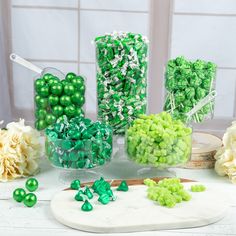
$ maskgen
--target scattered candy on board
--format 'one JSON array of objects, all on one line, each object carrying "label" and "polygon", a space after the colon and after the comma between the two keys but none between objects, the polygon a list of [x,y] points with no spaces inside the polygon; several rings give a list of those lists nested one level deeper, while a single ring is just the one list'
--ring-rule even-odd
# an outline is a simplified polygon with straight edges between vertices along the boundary
[{"label": "scattered candy on board", "polygon": [[197,184],[199,185],[195,184],[197,185],[192,185],[191,187],[191,191],[194,192],[202,192],[206,190],[206,187],[203,185],[201,185]]},{"label": "scattered candy on board", "polygon": [[[210,92],[214,90],[214,82],[216,74],[216,66],[214,63],[201,60],[197,60],[193,62],[186,60],[183,56],[168,61],[166,70],[165,79],[165,87],[167,91],[165,104],[163,109],[170,112],[174,117],[185,120],[185,114],[191,110],[200,100],[207,96]],[[211,117],[213,113],[214,106],[214,102],[210,102],[206,105],[195,114],[193,116],[193,120],[196,122],[202,122],[206,118],[210,116]]]},{"label": "scattered candy on board", "polygon": [[154,181],[150,179],[146,179],[144,180],[144,184],[148,186],[148,188],[147,193],[148,191],[147,197],[152,200],[158,202],[161,206],[165,206],[170,208],[174,207],[177,203],[179,203],[183,201],[188,201],[191,199],[191,195],[185,190],[184,191],[184,186],[185,185],[181,184],[180,179],[176,178],[168,178],[170,179],[165,179],[161,180],[157,183]]},{"label": "scattered candy on board", "polygon": [[165,112],[154,115],[142,115],[137,119],[133,121],[133,122],[127,131],[126,137],[126,141],[127,151],[130,159],[140,164],[149,165],[161,168],[165,168],[169,166],[174,166],[182,164],[187,162],[190,156],[191,150],[191,136],[192,130],[184,125],[180,120],[174,120],[171,115]]},{"label": "scattered candy on board", "polygon": [[76,117],[69,120],[65,115],[63,119],[59,120],[45,130],[46,140],[45,144],[46,150],[46,154],[52,165],[59,167],[77,169],[86,169],[93,168],[97,166],[101,166],[110,161],[112,153],[112,129],[107,125],[98,121],[94,122],[89,119],[81,117]]},{"label": "scattered candy on board", "polygon": [[36,129],[41,130],[45,129],[48,126],[56,122],[56,120],[64,115],[68,116],[70,118],[78,116],[84,116],[84,112],[82,108],[85,102],[85,88],[84,77],[78,76],[71,72],[66,75],[65,80],[61,80],[57,77],[51,74],[47,73],[41,78],[36,79],[34,83],[35,91],[35,106],[36,104],[35,116],[36,120],[35,125]]},{"label": "scattered candy on board", "polygon": [[[72,190],[78,190],[78,191],[74,197],[74,200],[81,202],[84,202],[82,206],[81,205],[81,210],[85,211],[89,211],[93,210],[93,206],[92,205],[89,201],[91,199],[96,195],[98,196],[98,201],[103,205],[107,205],[110,201],[114,201],[116,200],[116,196],[114,196],[114,194],[111,188],[111,184],[109,182],[105,181],[103,177],[101,177],[101,178],[93,182],[92,186],[85,186],[84,189],[80,186],[78,189],[74,187],[75,181],[77,184],[79,180],[76,180],[72,181],[70,186],[73,186]],[[123,191],[127,192],[128,191],[128,187],[127,182],[123,180],[117,189],[117,191]],[[93,194],[92,192],[91,190],[93,190]]]},{"label": "scattered candy on board", "polygon": [[37,202],[37,196],[33,193],[32,192],[37,190],[38,188],[38,183],[37,179],[33,178],[29,178],[26,182],[25,185],[26,189],[31,192],[30,193],[26,193],[26,191],[22,188],[18,188],[14,190],[13,195],[13,199],[18,202],[23,202],[25,206],[29,207],[33,207]]},{"label": "scattered candy on board", "polygon": [[104,35],[95,38],[96,50],[97,72],[97,90],[98,112],[98,118],[112,126],[114,134],[124,134],[127,125],[140,115],[146,113],[146,106],[147,100],[146,96],[147,92],[147,80],[146,82],[148,61],[147,57],[148,47],[148,42],[147,38],[139,34],[123,32],[115,32],[113,33]]},{"label": "scattered candy on board", "polygon": [[71,189],[75,190],[79,190],[80,188],[80,180],[75,179],[77,180],[72,181],[70,187]]}]

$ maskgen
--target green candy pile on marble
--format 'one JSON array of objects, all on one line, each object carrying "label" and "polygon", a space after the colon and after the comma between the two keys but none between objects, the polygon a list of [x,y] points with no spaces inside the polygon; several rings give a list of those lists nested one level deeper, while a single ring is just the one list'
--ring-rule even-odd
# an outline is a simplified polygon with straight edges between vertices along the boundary
[{"label": "green candy pile on marble", "polygon": [[96,50],[97,72],[97,91],[98,113],[98,118],[104,122],[108,123],[113,129],[114,134],[124,134],[127,126],[136,118],[141,114],[146,114],[147,92],[147,82],[146,78],[148,61],[147,57],[148,49],[148,40],[143,36],[139,34],[120,32],[114,32],[114,33],[101,36],[95,38]]},{"label": "green candy pile on marble", "polygon": [[40,78],[36,79],[34,83],[35,95],[34,99],[35,103],[35,125],[36,129],[41,130],[56,122],[56,120],[64,115],[68,116],[69,118],[79,116],[84,116],[84,112],[82,108],[85,102],[85,85],[84,78],[75,74],[71,72],[66,75],[65,79],[61,80],[57,77],[49,73],[45,74]]},{"label": "green candy pile on marble", "polygon": [[184,186],[185,185],[181,184],[180,179],[176,178],[168,178],[170,179],[165,178],[165,179],[159,181],[158,183],[153,180],[149,179],[144,179],[144,184],[148,186],[147,195],[148,198],[159,203],[161,206],[165,206],[169,208],[173,208],[176,204],[181,202],[184,201],[188,201],[191,199],[191,195],[185,190],[184,191]]},{"label": "green candy pile on marble", "polygon": [[[164,108],[165,111],[169,111],[173,116],[184,121],[186,118],[185,114],[189,112],[196,104],[214,90],[214,82],[216,74],[216,66],[214,63],[201,60],[191,61],[187,60],[182,56],[175,59],[169,60],[167,64],[165,76],[165,87],[167,91],[165,103]],[[214,106],[214,102],[209,102],[208,104],[201,108],[198,112],[193,115],[192,120],[198,123],[211,116],[213,112]]]},{"label": "green candy pile on marble", "polygon": [[84,169],[92,168],[103,165],[111,159],[112,151],[112,130],[110,127],[99,121],[94,122],[89,119],[81,117],[77,117],[69,119],[65,116],[64,116],[55,123],[47,128],[45,131],[46,136],[46,140],[45,144],[46,152],[47,157],[54,166],[59,167],[77,169]]},{"label": "green candy pile on marble", "polygon": [[187,162],[190,156],[191,150],[191,136],[192,130],[184,125],[180,120],[174,120],[169,113],[163,112],[162,113],[149,115],[142,115],[137,119],[133,121],[133,122],[127,131],[126,138],[126,145],[127,151],[129,158],[139,164],[149,165],[160,168],[164,168],[172,166],[176,166]]}]

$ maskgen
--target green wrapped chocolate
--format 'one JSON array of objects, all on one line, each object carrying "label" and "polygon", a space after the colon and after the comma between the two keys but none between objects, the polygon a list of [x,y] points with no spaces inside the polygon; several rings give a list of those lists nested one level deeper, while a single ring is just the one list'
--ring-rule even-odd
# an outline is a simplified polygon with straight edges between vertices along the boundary
[{"label": "green wrapped chocolate", "polygon": [[147,90],[147,67],[148,61],[147,57],[148,49],[148,40],[143,36],[139,34],[120,32],[115,32],[113,33],[104,35],[95,38],[96,50],[97,74],[97,91],[98,113],[98,119],[110,125],[113,129],[114,134],[124,134],[127,126],[141,114],[146,114],[146,106],[147,100],[146,96]]},{"label": "green wrapped chocolate", "polygon": [[[187,60],[183,57],[178,57],[175,59],[169,60],[167,64],[165,76],[166,100],[165,101],[164,110],[170,112],[175,119],[180,119],[185,122],[187,118],[189,122],[193,121],[198,123],[203,121],[204,119],[213,117],[214,104],[214,100],[211,98],[211,94],[215,93],[214,87],[214,83],[216,74],[216,66],[214,63],[201,60],[191,61]],[[188,113],[197,106],[201,107],[201,103],[205,102],[207,106],[207,110],[204,106],[197,111],[190,117]],[[209,97],[209,101],[205,100]]]},{"label": "green wrapped chocolate", "polygon": [[78,116],[84,116],[83,106],[85,101],[85,97],[84,95],[85,89],[84,78],[75,74],[71,72],[66,75],[65,79],[61,80],[55,76],[48,73],[44,75],[40,78],[36,79],[34,83],[35,93],[35,119],[36,117],[35,125],[36,129],[41,130],[45,129],[48,126],[56,122],[57,118],[61,117],[64,114],[70,118]]},{"label": "green wrapped chocolate", "polygon": [[[98,121],[94,122],[89,119],[81,117],[75,117],[70,119],[64,116],[55,123],[48,127],[45,131],[46,139],[45,144],[45,148],[46,154],[49,160],[53,166],[65,168],[78,169],[86,169],[93,168],[97,166],[101,166],[105,164],[110,161],[112,154],[112,129],[107,125]],[[76,190],[76,185],[79,189],[79,181],[75,182],[74,180],[72,188]],[[91,195],[88,190],[85,191],[90,196]],[[105,184],[105,185],[107,189],[107,184]]]}]

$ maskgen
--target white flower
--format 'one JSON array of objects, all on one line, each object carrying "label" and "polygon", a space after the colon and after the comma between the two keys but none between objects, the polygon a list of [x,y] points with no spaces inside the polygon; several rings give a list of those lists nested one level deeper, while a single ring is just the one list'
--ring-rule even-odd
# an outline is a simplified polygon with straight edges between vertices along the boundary
[{"label": "white flower", "polygon": [[39,167],[38,164],[41,154],[42,148],[39,139],[40,135],[38,131],[29,126],[25,126],[23,119],[18,122],[12,122],[7,125],[7,130],[0,130],[0,181],[5,181],[29,175],[33,175],[37,172]]}]

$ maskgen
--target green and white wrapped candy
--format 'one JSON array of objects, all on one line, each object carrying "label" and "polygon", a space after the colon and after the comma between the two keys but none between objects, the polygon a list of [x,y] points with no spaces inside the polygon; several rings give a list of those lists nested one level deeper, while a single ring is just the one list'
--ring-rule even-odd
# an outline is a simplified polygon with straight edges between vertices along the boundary
[{"label": "green and white wrapped candy", "polygon": [[146,97],[147,91],[147,70],[148,60],[147,56],[148,52],[148,39],[140,34],[121,32],[115,32],[113,33],[104,35],[95,38],[96,50],[97,74],[97,91],[98,113],[98,119],[110,125],[113,129],[114,134],[124,134],[127,126],[141,114],[145,114],[147,101]]},{"label": "green and white wrapped candy", "polygon": [[[164,110],[169,112],[176,118],[185,121],[186,115],[189,112],[196,106],[201,106],[201,102],[211,94],[215,92],[214,88],[214,84],[216,73],[216,66],[214,63],[201,60],[192,61],[186,60],[183,56],[168,61],[165,76],[166,99],[165,101]],[[204,119],[212,117],[214,109],[214,100],[209,99],[209,102],[191,116],[191,121],[198,123],[202,122]]]}]

